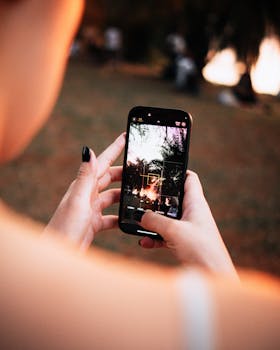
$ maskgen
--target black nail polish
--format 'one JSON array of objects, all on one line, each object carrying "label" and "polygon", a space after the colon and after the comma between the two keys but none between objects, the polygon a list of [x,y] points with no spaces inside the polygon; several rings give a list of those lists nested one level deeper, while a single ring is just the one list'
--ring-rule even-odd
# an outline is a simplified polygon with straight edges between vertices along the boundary
[{"label": "black nail polish", "polygon": [[82,150],[82,161],[85,162],[89,162],[90,160],[90,151],[88,147],[86,146],[84,146]]}]

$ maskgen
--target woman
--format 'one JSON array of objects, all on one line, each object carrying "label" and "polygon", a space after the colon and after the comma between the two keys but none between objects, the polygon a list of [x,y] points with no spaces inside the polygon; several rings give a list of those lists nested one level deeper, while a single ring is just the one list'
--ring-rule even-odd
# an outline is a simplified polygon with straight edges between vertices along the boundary
[{"label": "woman", "polygon": [[[197,175],[190,171],[187,176],[182,220],[178,221],[166,218],[150,212],[143,216],[141,223],[145,228],[159,232],[164,238],[164,245],[173,251],[182,263],[182,269],[157,267],[139,263],[132,266],[125,260],[97,249],[89,249],[86,255],[80,252],[88,248],[98,231],[116,226],[116,216],[102,216],[102,209],[119,200],[119,189],[105,190],[109,183],[120,180],[121,168],[111,166],[124,147],[123,134],[97,158],[86,146],[83,150],[82,162],[77,178],[71,185],[42,236],[43,227],[14,213],[2,202],[0,208],[0,272],[1,279],[0,298],[0,347],[4,349],[112,349],[155,349],[268,348],[279,347],[279,336],[277,330],[280,315],[279,284],[266,278],[266,288],[262,287],[263,281],[249,274],[241,285],[237,280],[237,275],[206,201]],[[24,0],[0,1],[0,42],[1,46],[0,65],[1,75],[0,96],[1,138],[0,157],[3,163],[19,155],[48,117],[58,94],[70,45],[83,10],[83,0]],[[140,244],[146,248],[161,246],[159,242],[144,237]],[[186,269],[183,265],[198,267],[202,270]],[[252,328],[252,318],[256,322]]]}]

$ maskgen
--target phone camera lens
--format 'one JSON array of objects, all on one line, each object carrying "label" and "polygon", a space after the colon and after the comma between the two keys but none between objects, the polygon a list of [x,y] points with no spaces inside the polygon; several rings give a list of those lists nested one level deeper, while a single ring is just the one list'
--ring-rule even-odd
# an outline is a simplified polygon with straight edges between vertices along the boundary
[{"label": "phone camera lens", "polygon": [[149,118],[151,115],[151,113],[148,113]]}]

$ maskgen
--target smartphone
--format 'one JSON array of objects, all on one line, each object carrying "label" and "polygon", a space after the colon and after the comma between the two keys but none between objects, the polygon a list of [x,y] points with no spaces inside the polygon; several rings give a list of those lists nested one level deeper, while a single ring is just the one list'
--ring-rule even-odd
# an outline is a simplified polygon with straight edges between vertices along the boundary
[{"label": "smartphone", "polygon": [[130,110],[128,117],[125,153],[123,167],[122,183],[119,213],[119,227],[123,232],[142,236],[149,236],[155,238],[162,239],[158,233],[145,230],[140,224],[141,218],[147,209],[154,211],[162,215],[175,219],[180,219],[182,214],[182,203],[184,192],[184,185],[188,160],[190,134],[192,122],[192,118],[190,114],[180,110],[138,106]]}]

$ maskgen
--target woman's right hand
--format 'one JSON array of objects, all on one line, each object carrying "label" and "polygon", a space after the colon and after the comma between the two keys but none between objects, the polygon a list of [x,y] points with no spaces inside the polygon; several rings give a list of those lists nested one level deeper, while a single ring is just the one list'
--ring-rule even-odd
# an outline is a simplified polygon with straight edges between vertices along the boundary
[{"label": "woman's right hand", "polygon": [[183,211],[181,220],[175,220],[153,212],[148,210],[143,216],[141,222],[141,226],[148,230],[159,233],[162,237],[163,241],[158,240],[147,237],[142,238],[139,243],[144,248],[153,248],[166,247],[170,249],[179,260],[181,262],[188,265],[195,265],[207,269],[212,272],[233,276],[237,276],[234,266],[217,227],[207,202],[204,196],[202,186],[196,173],[188,170],[184,190]]}]

